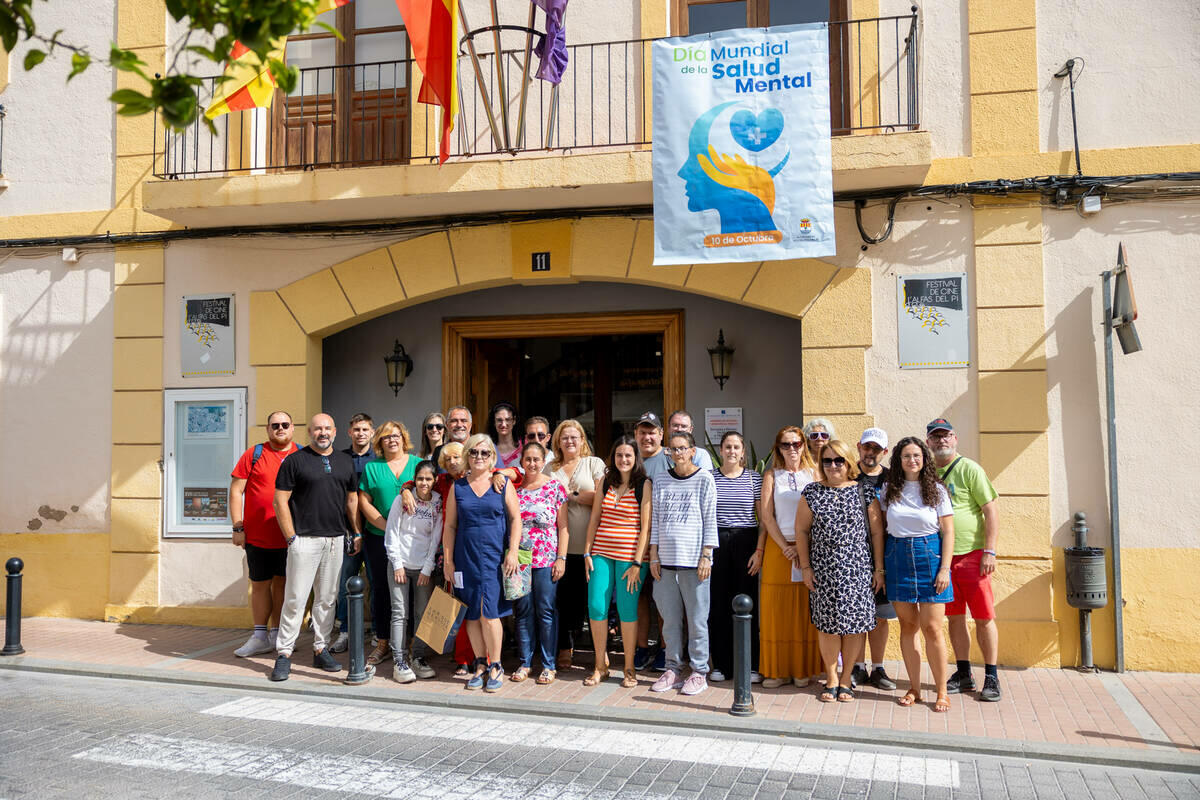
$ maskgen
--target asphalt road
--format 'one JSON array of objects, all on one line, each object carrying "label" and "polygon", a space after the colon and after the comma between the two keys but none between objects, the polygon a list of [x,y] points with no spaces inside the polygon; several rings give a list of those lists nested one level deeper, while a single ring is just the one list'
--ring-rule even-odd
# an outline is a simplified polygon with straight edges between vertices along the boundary
[{"label": "asphalt road", "polygon": [[921,798],[1175,800],[1200,797],[1200,776],[1066,763],[924,753],[896,748],[807,744],[802,740],[633,725],[615,719],[602,725],[512,714],[469,712],[142,681],[0,671],[0,798],[193,798],[254,797],[533,798],[556,800],[623,798],[883,798],[905,800]]}]

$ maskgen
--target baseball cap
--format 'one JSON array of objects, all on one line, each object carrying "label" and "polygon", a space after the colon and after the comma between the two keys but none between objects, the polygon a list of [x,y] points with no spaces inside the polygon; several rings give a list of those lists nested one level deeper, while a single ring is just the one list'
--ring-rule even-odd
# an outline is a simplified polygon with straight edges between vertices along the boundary
[{"label": "baseball cap", "polygon": [[937,430],[945,430],[950,432],[954,432],[954,428],[948,420],[944,418],[937,418],[928,423],[927,428],[927,435],[932,433]]},{"label": "baseball cap", "polygon": [[635,426],[636,427],[644,425],[651,425],[660,429],[664,427],[658,415],[651,411],[647,411],[639,418]]},{"label": "baseball cap", "polygon": [[860,439],[860,444],[874,443],[884,450],[888,449],[888,437],[886,432],[882,428],[873,427],[864,430]]}]

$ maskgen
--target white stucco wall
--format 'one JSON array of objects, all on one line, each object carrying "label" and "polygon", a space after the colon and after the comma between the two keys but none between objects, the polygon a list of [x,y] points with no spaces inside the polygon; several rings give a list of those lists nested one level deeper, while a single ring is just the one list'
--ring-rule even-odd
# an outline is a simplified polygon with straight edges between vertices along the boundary
[{"label": "white stucco wall", "polygon": [[111,409],[113,318],[112,304],[113,258],[111,250],[84,254],[76,265],[64,265],[59,254],[9,255],[0,262],[0,404],[8,424],[5,442],[12,457],[0,461],[0,532],[108,532],[108,502],[111,467]]},{"label": "white stucco wall", "polygon": [[[893,235],[884,243],[869,247],[861,263],[872,271],[874,344],[868,352],[868,412],[875,415],[877,425],[887,431],[892,443],[909,434],[923,437],[927,421],[942,416],[952,421],[958,434],[960,451],[969,456],[979,456],[977,373],[975,362],[975,314],[970,316],[971,368],[902,370],[898,366],[897,311],[897,275],[909,276],[932,272],[968,272],[969,299],[973,313],[975,300],[974,271],[971,244],[973,233],[972,211],[963,204],[930,201],[898,205]],[[869,216],[868,232],[874,232],[883,214],[877,207]]]},{"label": "white stucco wall", "polygon": [[[10,58],[10,85],[0,93],[0,102],[5,108],[2,167],[10,186],[0,192],[0,216],[108,209],[113,203],[113,149],[114,107],[106,100],[114,88],[113,72],[97,63],[67,84],[66,76],[70,69],[70,51],[60,49],[29,73],[21,67],[29,47],[22,42]],[[48,34],[63,28],[62,40],[87,46],[95,56],[106,56],[115,34],[115,0],[89,0],[85,2],[56,1],[34,4],[38,30]]]},{"label": "white stucco wall", "polygon": [[[1067,80],[1052,77],[1070,57],[1081,57],[1086,63],[1080,76],[1077,69],[1076,100],[1081,150],[1103,148],[1192,143],[1200,126],[1200,108],[1193,79],[1200,70],[1200,6],[1190,0],[1158,0],[1152,3],[1132,4],[1115,0],[1039,0],[1037,4],[1038,77],[1042,150],[1072,150],[1070,99]],[[1090,173],[1084,160],[1083,172]]]},{"label": "white stucco wall", "polygon": [[1070,515],[1084,511],[1098,546],[1108,542],[1108,524],[1105,381],[1100,272],[1115,266],[1118,242],[1124,241],[1140,315],[1136,325],[1144,350],[1124,356],[1114,338],[1114,349],[1122,547],[1200,547],[1200,529],[1189,520],[1188,510],[1200,503],[1200,487],[1171,467],[1186,463],[1193,432],[1200,427],[1200,376],[1195,367],[1196,308],[1200,306],[1200,278],[1193,267],[1200,257],[1200,230],[1196,202],[1111,206],[1086,220],[1071,212],[1046,211],[1043,216],[1046,233],[1044,252],[1050,426],[1052,517],[1056,527],[1055,546],[1071,545]]}]

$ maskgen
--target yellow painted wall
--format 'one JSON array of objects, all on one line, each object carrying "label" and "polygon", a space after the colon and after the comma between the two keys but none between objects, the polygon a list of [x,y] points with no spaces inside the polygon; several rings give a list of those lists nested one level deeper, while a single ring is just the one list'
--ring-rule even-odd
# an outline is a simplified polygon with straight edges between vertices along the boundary
[{"label": "yellow painted wall", "polygon": [[[22,582],[22,616],[42,616],[102,619],[108,594],[109,570],[109,534],[33,533],[0,533],[0,556],[6,561],[14,556],[22,559],[25,563]],[[4,609],[5,596],[0,596],[0,609]]]}]

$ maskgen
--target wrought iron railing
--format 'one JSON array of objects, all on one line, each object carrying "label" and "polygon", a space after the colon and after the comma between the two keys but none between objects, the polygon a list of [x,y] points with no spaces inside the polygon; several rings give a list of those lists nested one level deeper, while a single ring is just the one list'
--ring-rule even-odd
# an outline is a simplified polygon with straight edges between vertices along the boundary
[{"label": "wrought iron railing", "polygon": [[[437,158],[440,133],[437,110],[414,101],[412,60],[401,60],[301,69],[297,87],[290,96],[278,95],[271,108],[217,117],[215,136],[200,120],[183,132],[164,132],[155,125],[155,176],[172,179],[216,175],[429,162]],[[451,157],[492,157],[522,153],[647,146],[651,139],[650,76],[652,39],[569,45],[569,66],[558,86],[533,78],[533,66],[526,72],[524,49],[503,50],[498,72],[494,53],[479,53],[477,62],[463,55],[459,64],[460,112],[450,146]],[[830,25],[831,107],[833,135],[919,127],[918,20],[915,6],[911,15],[836,22]],[[201,110],[210,103],[217,78],[209,78],[196,92]],[[517,87],[529,80],[523,104],[518,90],[510,88],[505,108],[497,101],[497,86]]]}]

